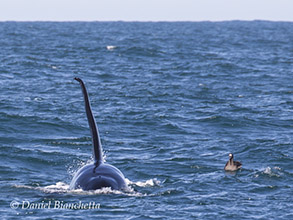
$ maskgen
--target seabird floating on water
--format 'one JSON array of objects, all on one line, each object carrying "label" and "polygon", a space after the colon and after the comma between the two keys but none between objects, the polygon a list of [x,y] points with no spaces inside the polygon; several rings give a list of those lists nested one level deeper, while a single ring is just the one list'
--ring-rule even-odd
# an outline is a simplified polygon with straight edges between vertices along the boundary
[{"label": "seabird floating on water", "polygon": [[229,155],[229,160],[226,164],[224,168],[227,171],[235,171],[241,168],[242,166],[242,164],[238,161],[234,161],[233,159],[233,155],[231,152]]}]

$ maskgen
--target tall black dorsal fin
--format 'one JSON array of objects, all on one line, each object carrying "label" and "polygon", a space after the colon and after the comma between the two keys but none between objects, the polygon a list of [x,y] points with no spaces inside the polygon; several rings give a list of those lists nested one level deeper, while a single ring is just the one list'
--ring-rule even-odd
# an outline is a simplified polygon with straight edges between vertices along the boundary
[{"label": "tall black dorsal fin", "polygon": [[93,147],[94,147],[93,152],[94,156],[95,164],[98,164],[103,163],[103,156],[102,147],[99,135],[98,129],[96,125],[95,118],[94,118],[91,110],[91,106],[89,100],[88,94],[85,86],[82,80],[81,79],[76,77],[77,78],[73,78],[76,80],[80,83],[82,90],[84,98],[85,106],[86,113],[89,125],[91,131]]}]

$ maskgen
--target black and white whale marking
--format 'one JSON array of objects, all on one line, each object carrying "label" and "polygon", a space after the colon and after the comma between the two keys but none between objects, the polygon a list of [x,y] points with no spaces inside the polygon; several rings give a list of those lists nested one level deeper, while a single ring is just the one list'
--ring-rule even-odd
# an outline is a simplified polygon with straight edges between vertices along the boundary
[{"label": "black and white whale marking", "polygon": [[85,104],[85,108],[88,121],[91,132],[92,138],[94,159],[94,163],[86,165],[77,171],[72,180],[70,185],[70,189],[78,189],[80,188],[84,190],[93,190],[100,189],[104,187],[111,187],[112,189],[119,190],[125,189],[127,185],[125,179],[125,178],[121,171],[115,167],[104,162],[101,142],[95,120],[92,113],[90,104],[86,88],[83,82],[80,78],[74,78],[79,82],[81,86],[84,98]]}]

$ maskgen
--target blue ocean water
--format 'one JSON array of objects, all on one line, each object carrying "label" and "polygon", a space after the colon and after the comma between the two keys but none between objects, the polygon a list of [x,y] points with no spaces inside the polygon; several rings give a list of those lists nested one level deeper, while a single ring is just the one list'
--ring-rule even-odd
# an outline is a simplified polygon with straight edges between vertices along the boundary
[{"label": "blue ocean water", "polygon": [[[58,219],[249,219],[293,219],[293,152],[293,22],[241,21],[226,22],[62,22],[0,22],[0,166],[1,186],[0,207],[1,219],[31,218]],[[92,150],[90,133],[86,119],[80,87],[73,77],[81,77],[87,86],[94,114],[98,125],[107,162],[119,168],[124,174],[129,184],[129,191],[122,192],[105,189],[89,192],[67,189],[72,177],[81,166],[92,161]],[[231,151],[236,159],[243,163],[243,168],[236,173],[226,173],[223,169]],[[96,209],[55,207],[56,202],[64,204],[100,204]]]}]

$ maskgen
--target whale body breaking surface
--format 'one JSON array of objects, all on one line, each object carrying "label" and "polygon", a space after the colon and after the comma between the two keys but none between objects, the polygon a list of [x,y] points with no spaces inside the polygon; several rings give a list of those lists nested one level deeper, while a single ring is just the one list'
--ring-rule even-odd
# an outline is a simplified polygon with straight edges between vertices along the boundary
[{"label": "whale body breaking surface", "polygon": [[94,117],[91,110],[91,107],[87,91],[83,81],[79,78],[73,78],[79,82],[81,87],[84,98],[86,114],[91,132],[93,148],[94,163],[86,165],[79,169],[74,176],[70,184],[70,189],[74,189],[93,190],[100,189],[104,187],[111,187],[111,189],[122,190],[126,188],[127,184],[124,176],[122,172],[117,168],[111,165],[104,162],[103,155],[102,147],[98,130]]}]

